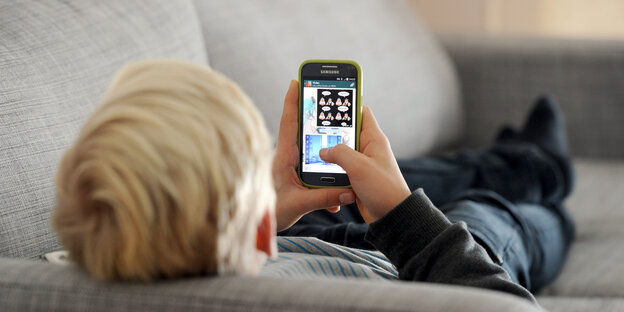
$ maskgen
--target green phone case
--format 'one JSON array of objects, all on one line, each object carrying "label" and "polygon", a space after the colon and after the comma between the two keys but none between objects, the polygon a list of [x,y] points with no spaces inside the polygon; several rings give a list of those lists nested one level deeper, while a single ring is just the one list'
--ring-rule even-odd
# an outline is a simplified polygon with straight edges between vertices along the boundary
[{"label": "green phone case", "polygon": [[[302,105],[303,104],[302,97],[303,97],[301,84],[302,80],[301,72],[304,65],[311,63],[334,63],[353,64],[357,69],[358,73],[356,91],[357,89],[356,99],[357,97],[356,109],[357,117],[355,142],[356,150],[360,151],[360,136],[362,120],[362,76],[363,74],[360,66],[357,62],[350,60],[313,59],[311,59],[303,62],[300,66],[298,76],[299,83],[298,118],[301,118],[303,108]],[[351,188],[351,186],[327,186],[311,185],[304,182],[301,178],[301,166],[298,164],[297,172],[300,180],[303,185],[309,188]],[[299,124],[298,127],[298,134],[297,138],[298,150],[301,151],[301,125]],[[301,123],[300,119],[299,123]]]}]

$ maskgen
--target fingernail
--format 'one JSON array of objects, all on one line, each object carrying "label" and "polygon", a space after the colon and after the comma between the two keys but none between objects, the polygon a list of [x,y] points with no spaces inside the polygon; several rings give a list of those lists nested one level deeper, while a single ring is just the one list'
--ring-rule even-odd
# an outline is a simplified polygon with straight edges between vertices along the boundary
[{"label": "fingernail", "polygon": [[353,202],[354,202],[355,198],[353,193],[351,192],[348,192],[341,194],[339,197],[341,204],[349,204]]}]

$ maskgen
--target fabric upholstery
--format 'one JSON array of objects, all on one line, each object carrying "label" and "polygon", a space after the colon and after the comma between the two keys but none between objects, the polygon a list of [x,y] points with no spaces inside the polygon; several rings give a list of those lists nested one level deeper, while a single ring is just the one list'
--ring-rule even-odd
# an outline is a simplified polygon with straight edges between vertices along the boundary
[{"label": "fabric upholstery", "polygon": [[571,197],[566,203],[571,212],[577,227],[576,239],[573,244],[563,269],[556,281],[541,292],[542,295],[559,296],[585,296],[624,297],[624,270],[622,266],[624,259],[624,207],[624,161],[613,162],[590,160],[578,160],[576,164],[578,179],[576,189]]},{"label": "fabric upholstery", "polygon": [[184,0],[130,1],[46,1],[22,0],[0,2],[0,256],[34,258],[59,247],[50,225],[51,210],[54,206],[54,177],[60,156],[76,136],[80,127],[100,101],[114,73],[127,63],[146,58],[176,58],[205,63],[206,58],[199,26],[192,3]]},{"label": "fabric upholstery", "polygon": [[360,63],[363,73],[364,104],[370,106],[389,139],[397,157],[413,156],[455,142],[461,133],[463,117],[455,74],[446,55],[432,36],[418,21],[408,1],[345,1],[239,0],[196,0],[198,14],[203,26],[206,48],[211,65],[239,83],[260,108],[272,133],[277,134],[285,93],[291,79],[297,79],[299,64],[306,59],[352,59]]},{"label": "fabric upholstery", "polygon": [[624,41],[502,38],[447,37],[442,40],[457,68],[461,81],[467,126],[465,140],[470,147],[481,146],[490,142],[499,126],[505,122],[518,126],[538,95],[548,92],[556,96],[566,117],[571,149],[575,156],[584,157],[620,158],[624,157],[624,86]]},{"label": "fabric upholstery", "polygon": [[332,279],[280,279],[264,277],[238,277],[232,276],[215,278],[201,277],[167,281],[151,284],[116,283],[110,284],[95,282],[71,266],[64,266],[34,261],[0,258],[0,311],[37,311],[41,310],[78,311],[295,311],[470,311],[537,311],[529,301],[506,294],[470,288],[429,284],[396,282],[376,283],[361,280],[355,281]]},{"label": "fabric upholstery", "polygon": [[598,297],[591,298],[587,297],[539,297],[538,300],[542,306],[544,308],[551,312],[587,312],[591,311],[610,312],[617,312],[624,311],[624,298]]},{"label": "fabric upholstery", "polygon": [[[285,311],[534,311],[533,307],[520,299],[503,294],[467,288],[415,283],[389,282],[380,285],[371,282],[315,279],[285,280],[263,277],[186,278],[149,285],[128,283],[106,284],[93,281],[73,267],[5,257],[33,258],[59,247],[50,227],[50,213],[54,206],[54,177],[59,158],[85,120],[99,102],[114,72],[127,62],[154,57],[171,57],[205,63],[207,48],[213,65],[240,83],[262,109],[270,129],[276,134],[283,96],[289,80],[296,78],[298,63],[307,58],[353,58],[364,67],[365,104],[372,106],[400,158],[454,142],[461,134],[463,114],[455,74],[446,57],[430,34],[418,23],[405,1],[256,1],[196,0],[204,35],[203,39],[191,0],[109,1],[0,1],[0,311],[26,310],[101,311],[172,310]],[[456,38],[445,43],[459,69],[465,96],[468,128],[467,139],[473,147],[488,142],[501,121],[518,122],[538,92],[549,90],[559,96],[568,117],[573,151],[579,156],[624,157],[623,137],[622,44],[605,42],[499,41]],[[568,203],[577,224],[578,234],[561,276],[537,298],[543,306],[554,311],[619,311],[623,309],[623,240],[624,162],[578,161],[578,188]],[[314,37],[320,32],[334,34],[325,38]]]}]

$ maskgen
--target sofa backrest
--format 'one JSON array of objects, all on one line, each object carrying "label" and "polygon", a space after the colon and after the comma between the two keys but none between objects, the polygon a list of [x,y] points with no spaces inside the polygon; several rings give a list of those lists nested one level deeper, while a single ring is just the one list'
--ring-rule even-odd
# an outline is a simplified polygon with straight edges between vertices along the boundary
[{"label": "sofa backrest", "polygon": [[54,178],[61,155],[76,136],[81,126],[100,101],[115,72],[125,64],[145,58],[179,58],[202,63],[206,62],[201,33],[192,2],[188,0],[100,1],[47,1],[23,0],[0,3],[0,256],[33,258],[60,247],[49,223],[55,200]]},{"label": "sofa backrest", "polygon": [[60,157],[75,138],[81,126],[100,101],[114,73],[125,64],[148,58],[175,58],[206,63],[206,46],[211,65],[239,83],[250,95],[263,112],[270,130],[277,133],[284,95],[290,79],[296,78],[299,63],[308,58],[337,58],[358,60],[364,68],[364,104],[371,106],[389,138],[398,157],[413,156],[454,142],[460,135],[463,121],[455,73],[445,53],[418,20],[407,1],[363,0],[359,1],[221,0],[184,0],[126,1],[122,0],[69,2],[57,0],[49,1],[21,0],[0,5],[0,256],[33,258],[60,247],[51,228],[50,219],[54,204],[54,179]]},{"label": "sofa backrest", "polygon": [[285,92],[291,79],[296,79],[299,66],[304,59],[354,59],[363,66],[364,104],[370,106],[390,141],[397,157],[409,157],[451,144],[459,138],[463,125],[463,116],[460,104],[457,78],[448,57],[430,33],[420,23],[409,1],[358,0],[354,1],[316,0],[195,0],[204,35],[204,39],[211,66],[238,82],[260,108],[272,133],[277,134]]}]

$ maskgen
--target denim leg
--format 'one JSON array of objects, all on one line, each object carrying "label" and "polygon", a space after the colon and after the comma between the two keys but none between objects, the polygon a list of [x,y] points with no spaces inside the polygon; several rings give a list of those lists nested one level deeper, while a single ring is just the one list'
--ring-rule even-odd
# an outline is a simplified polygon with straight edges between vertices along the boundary
[{"label": "denim leg", "polygon": [[424,157],[397,161],[407,183],[411,190],[422,188],[435,205],[439,206],[453,201],[466,191],[470,189],[488,189],[498,193],[508,200],[515,203],[521,202],[557,204],[563,202],[564,188],[564,183],[562,174],[553,160],[534,144],[522,142],[495,143],[492,147],[478,151],[463,151],[449,157]]},{"label": "denim leg", "polygon": [[457,201],[445,205],[440,208],[452,222],[466,222],[472,235],[488,252],[494,262],[502,266],[509,274],[512,280],[533,292],[537,291],[555,278],[562,268],[571,240],[570,234],[566,230],[566,221],[559,216],[554,209],[536,204],[514,204],[506,200],[496,193],[485,190],[471,190]]},{"label": "denim leg", "polygon": [[451,157],[433,156],[399,160],[397,161],[404,178],[407,183],[409,188],[413,191],[419,188],[423,189],[434,205],[439,206],[451,201],[458,197],[467,190],[472,188],[476,185],[478,177],[478,157],[477,153],[471,152],[461,152]]},{"label": "denim leg", "polygon": [[[531,257],[531,269],[530,274],[532,287],[530,288],[536,292],[554,280],[560,272],[562,268],[569,250],[574,234],[572,225],[566,224],[567,220],[558,217],[555,209],[546,209],[542,206],[534,204],[519,204],[517,207],[518,214],[526,225],[529,230],[529,240],[528,244]],[[568,231],[572,228],[572,232]]]},{"label": "denim leg", "polygon": [[474,188],[491,190],[499,194],[506,199],[514,203],[559,204],[564,200],[566,183],[562,172],[554,160],[534,144],[519,142],[508,142],[504,143],[498,143],[479,156],[477,165],[481,178]]},{"label": "denim leg", "polygon": [[[485,189],[494,191],[502,195],[507,200],[514,203],[526,202],[551,206],[560,217],[568,238],[573,237],[574,229],[570,216],[560,203],[563,199],[563,184],[553,168],[554,164],[538,147],[529,143],[513,142],[511,143],[498,143],[490,148],[480,151],[463,151],[451,157],[421,157],[408,160],[398,160],[399,166],[410,189],[422,188],[435,205],[439,207],[454,201],[470,189]],[[323,210],[315,211],[306,215],[290,228],[277,234],[285,236],[310,236],[346,246],[365,249],[374,249],[372,245],[364,240],[367,227],[360,215],[356,204],[341,207],[339,214],[333,214]]]}]

